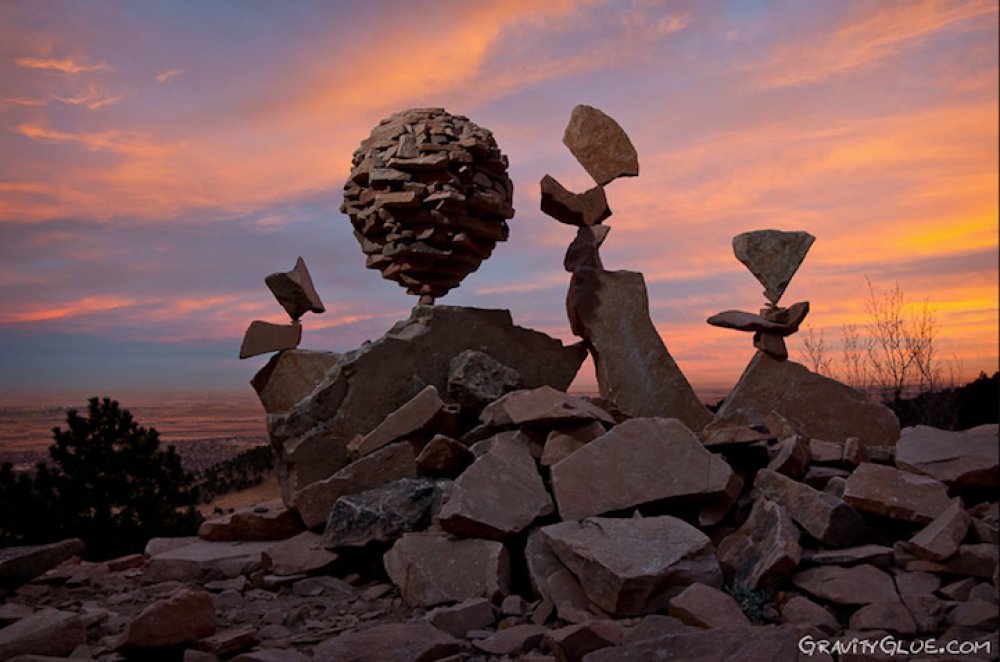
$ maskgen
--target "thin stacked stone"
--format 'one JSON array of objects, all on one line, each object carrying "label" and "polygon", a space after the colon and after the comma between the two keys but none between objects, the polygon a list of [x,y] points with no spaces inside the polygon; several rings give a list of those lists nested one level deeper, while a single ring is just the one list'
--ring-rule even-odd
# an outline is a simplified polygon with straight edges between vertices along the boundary
[{"label": "thin stacked stone", "polygon": [[265,278],[265,283],[280,304],[288,314],[292,323],[285,325],[258,320],[252,321],[244,335],[239,354],[242,359],[266,353],[296,348],[300,343],[302,330],[299,318],[307,312],[324,313],[325,308],[315,288],[308,270],[303,259],[299,256],[293,269],[287,272],[272,273]]},{"label": "thin stacked stone", "polygon": [[462,116],[452,115],[441,108],[420,108],[401,111],[382,121],[354,153],[351,172],[344,187],[344,201],[340,210],[348,215],[366,258],[366,267],[379,270],[383,277],[398,282],[408,293],[421,296],[421,303],[429,303],[456,287],[490,255],[496,243],[508,239],[507,219],[513,218],[513,185],[507,174],[508,162],[490,132]]}]

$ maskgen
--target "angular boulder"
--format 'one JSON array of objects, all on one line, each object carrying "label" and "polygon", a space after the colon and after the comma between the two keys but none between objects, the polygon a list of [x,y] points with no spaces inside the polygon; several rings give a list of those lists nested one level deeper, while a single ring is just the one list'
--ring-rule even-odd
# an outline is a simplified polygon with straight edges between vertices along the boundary
[{"label": "angular boulder", "polygon": [[872,565],[860,565],[847,568],[827,565],[803,570],[792,576],[792,582],[798,587],[819,598],[841,605],[861,605],[887,601],[895,599],[897,595],[895,585],[890,575]]},{"label": "angular boulder", "polygon": [[788,232],[770,229],[742,233],[734,237],[732,242],[734,253],[738,260],[744,264],[765,288],[764,295],[771,303],[776,304],[781,297],[815,240],[814,236],[804,231]]},{"label": "angular boulder", "polygon": [[303,525],[299,517],[294,511],[290,510],[280,501],[271,501],[243,508],[221,517],[203,522],[198,529],[198,536],[204,540],[215,541],[230,541],[279,540],[287,539],[302,531]]},{"label": "angular boulder", "polygon": [[598,109],[588,105],[581,104],[574,107],[570,119],[563,136],[563,142],[574,156],[599,185],[605,185],[619,177],[626,176],[638,176],[639,166],[636,151],[626,133],[616,121]]},{"label": "angular boulder", "polygon": [[456,355],[450,363],[447,388],[448,397],[466,409],[477,412],[490,403],[500,398],[505,394],[521,388],[522,378],[518,371],[501,363],[486,353],[471,349]]},{"label": "angular boulder", "polygon": [[920,524],[928,524],[952,504],[947,489],[943,483],[928,477],[898,470],[891,467],[863,462],[847,479],[843,499],[857,510]]},{"label": "angular boulder", "polygon": [[480,418],[483,423],[489,426],[561,424],[597,420],[611,424],[615,421],[607,412],[586,400],[547,386],[543,386],[535,389],[514,391],[503,396],[483,409]]},{"label": "angular boulder", "polygon": [[280,352],[271,357],[267,364],[256,373],[251,382],[267,414],[275,414],[287,411],[312,392],[339,358],[339,354],[333,352],[298,349],[293,349]]},{"label": "angular boulder", "polygon": [[316,646],[313,659],[341,662],[410,662],[439,660],[460,652],[463,647],[462,642],[427,623],[417,622],[413,623],[387,623],[354,632],[348,632],[327,640]]},{"label": "angular boulder", "polygon": [[679,619],[686,624],[704,628],[710,628],[752,625],[732,596],[716,588],[695,582],[669,601],[669,615]]},{"label": "angular boulder", "polygon": [[443,412],[445,404],[439,395],[436,386],[428,385],[416,395],[390,414],[370,432],[364,435],[355,437],[348,445],[348,452],[353,457],[363,457],[393,442],[429,429]]},{"label": "angular boulder", "polygon": [[979,487],[995,487],[1000,485],[1000,446],[995,435],[983,435],[966,432],[954,432],[921,425],[904,429],[897,444],[895,461],[898,468],[929,476],[944,483],[952,488]]},{"label": "angular boulder", "polygon": [[395,540],[405,533],[426,528],[430,524],[433,507],[441,502],[445,482],[440,485],[434,480],[405,478],[361,493],[348,495],[339,498],[330,511],[323,537],[323,543],[327,548],[362,547],[373,542],[387,542]]},{"label": "angular boulder", "polygon": [[718,560],[727,577],[750,589],[769,586],[777,580],[794,572],[801,558],[801,549],[799,545],[799,532],[783,506],[764,497],[755,501],[748,518],[736,532],[726,537],[719,543],[717,552]]},{"label": "angular boulder", "polygon": [[549,466],[554,465],[586,444],[604,434],[606,429],[597,420],[589,423],[565,426],[551,430],[547,436],[544,444],[543,451],[540,461],[543,466]]},{"label": "angular boulder", "polygon": [[250,573],[260,568],[261,554],[273,543],[265,541],[241,542],[216,542],[181,539],[181,544],[176,547],[170,547],[152,555],[145,569],[144,576],[149,582],[177,581],[192,582],[231,578]]},{"label": "angular boulder", "polygon": [[49,608],[44,608],[36,612],[0,629],[0,659],[5,660],[24,655],[51,656],[67,656],[78,646],[86,642],[87,634],[83,619],[76,613]]},{"label": "angular boulder", "polygon": [[578,194],[568,190],[554,178],[546,174],[540,182],[541,194],[541,211],[560,222],[576,226],[593,226],[610,217],[611,213],[603,187],[597,186]]},{"label": "angular boulder", "polygon": [[560,515],[564,520],[579,519],[675,497],[710,499],[726,493],[728,487],[736,478],[728,464],[719,456],[707,451],[696,436],[680,420],[659,418],[635,418],[620,424],[551,467],[552,485]]},{"label": "angular boulder", "polygon": [[261,564],[263,569],[274,575],[285,576],[317,573],[326,570],[336,562],[338,556],[324,548],[322,544],[322,536],[309,531],[305,531],[293,537],[273,545],[262,552]]},{"label": "angular boulder", "polygon": [[455,478],[474,461],[475,457],[466,445],[445,435],[438,435],[434,436],[424,447],[416,457],[416,464],[419,475],[447,478]]},{"label": "angular boulder", "polygon": [[496,615],[495,610],[488,598],[481,597],[477,598],[470,598],[452,606],[438,607],[427,613],[426,620],[437,628],[456,637],[464,637],[469,630],[477,630],[491,627],[496,621]]},{"label": "angular boulder", "polygon": [[829,547],[846,547],[853,543],[864,530],[864,522],[859,514],[843,500],[831,494],[819,491],[776,472],[764,469],[757,473],[754,483],[755,489],[768,498],[783,505],[793,520],[812,536]]},{"label": "angular boulder", "polygon": [[960,499],[956,499],[953,503],[908,541],[907,546],[916,555],[932,561],[942,561],[956,553],[971,524],[971,516],[966,512]]},{"label": "angular boulder", "polygon": [[246,331],[240,349],[239,358],[243,359],[266,353],[295,349],[301,341],[302,329],[300,324],[281,325],[259,320],[253,320]]},{"label": "angular boulder", "polygon": [[293,320],[297,320],[307,312],[321,313],[325,312],[325,308],[315,288],[308,270],[303,259],[299,256],[293,268],[290,272],[278,272],[270,274],[265,278],[265,283],[272,292],[279,303],[286,311]]},{"label": "angular boulder", "polygon": [[85,548],[83,541],[77,538],[72,538],[50,544],[6,547],[0,548],[0,587],[14,587],[30,580],[65,561],[83,552]]},{"label": "angular boulder", "polygon": [[199,588],[188,587],[179,590],[165,599],[159,600],[149,605],[127,625],[117,644],[116,648],[129,654],[169,647],[194,641],[214,634],[216,630],[215,606],[211,594]]}]

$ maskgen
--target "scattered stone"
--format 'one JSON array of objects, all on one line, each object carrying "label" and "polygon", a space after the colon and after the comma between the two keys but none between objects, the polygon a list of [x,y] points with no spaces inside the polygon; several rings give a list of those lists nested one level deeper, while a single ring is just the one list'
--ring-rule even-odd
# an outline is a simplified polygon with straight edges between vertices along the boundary
[{"label": "scattered stone", "polygon": [[574,156],[599,185],[604,186],[618,177],[639,175],[639,167],[636,151],[627,135],[617,122],[601,111],[590,106],[581,104],[574,107],[563,137],[563,142]]},{"label": "scattered stone", "polygon": [[998,549],[996,545],[985,543],[960,545],[956,553],[943,562],[935,562],[919,559],[905,564],[907,570],[939,573],[952,575],[980,577],[986,579],[990,579],[994,576],[998,563]]},{"label": "scattered stone", "polygon": [[416,458],[417,471],[420,475],[441,478],[455,478],[465,470],[476,458],[464,444],[448,436],[439,434],[434,436],[420,452]]},{"label": "scattered stone", "polygon": [[243,359],[266,353],[295,349],[301,341],[302,327],[297,323],[286,325],[280,325],[254,319],[246,331],[240,349],[239,358]]},{"label": "scattered stone", "polygon": [[303,525],[297,514],[286,508],[281,501],[272,501],[244,508],[216,519],[207,520],[201,524],[198,530],[198,536],[204,540],[215,541],[228,541],[283,540],[289,538],[302,531]]},{"label": "scattered stone", "polygon": [[995,487],[1000,485],[1000,448],[996,435],[991,436],[948,431],[922,425],[903,429],[897,446],[895,462],[899,468],[935,478],[952,488],[977,487]]},{"label": "scattered stone", "polygon": [[32,615],[35,611],[30,607],[12,602],[4,602],[0,604],[0,627],[8,625],[13,622],[23,619]]},{"label": "scattered stone", "polygon": [[970,591],[977,583],[975,578],[968,577],[954,582],[943,587],[938,592],[951,601],[962,602],[968,600]]},{"label": "scattered stone", "polygon": [[748,425],[759,423],[773,410],[786,419],[808,438],[835,441],[845,440],[849,437],[858,437],[865,446],[895,443],[899,436],[899,423],[894,413],[882,404],[870,401],[848,386],[813,372],[793,361],[775,359],[759,351],[751,361],[736,386],[716,413],[713,424]]},{"label": "scattered stone", "polygon": [[217,656],[228,657],[246,650],[258,644],[260,640],[255,625],[245,625],[225,630],[195,642],[195,647],[199,650],[212,653]]},{"label": "scattered stone", "polygon": [[916,555],[932,561],[942,561],[956,553],[971,524],[971,517],[964,509],[960,499],[956,499],[949,507],[944,510],[931,522],[908,541],[908,548]]},{"label": "scattered stone", "polygon": [[829,610],[803,596],[795,595],[781,606],[781,614],[783,622],[805,627],[815,627],[828,634],[834,634],[840,631],[841,627],[837,619]]},{"label": "scattered stone", "polygon": [[546,627],[533,624],[523,624],[512,626],[501,630],[484,639],[473,641],[473,646],[479,650],[494,655],[516,655],[535,648],[549,631]]},{"label": "scattered stone", "polygon": [[580,521],[568,521],[543,527],[542,532],[549,546],[563,564],[575,574],[588,598],[607,613],[616,616],[640,615],[666,607],[670,598],[692,583],[701,582],[711,586],[721,586],[722,574],[708,537],[684,521],[668,516],[634,519],[590,518]]},{"label": "scattered stone", "polygon": [[765,498],[756,500],[746,521],[735,533],[723,539],[718,546],[718,556],[719,562],[726,575],[747,588],[753,589],[771,584],[777,579],[789,575],[795,571],[800,559],[799,533],[787,512],[780,504]]},{"label": "scattered stone", "polygon": [[735,600],[728,594],[715,588],[695,582],[669,601],[669,614],[687,624],[703,628],[710,628],[747,625],[751,624]]},{"label": "scattered stone", "polygon": [[646,287],[641,273],[625,271],[605,271],[591,268],[574,270],[567,298],[567,308],[572,331],[590,344],[596,369],[601,396],[635,417],[677,417],[693,430],[701,430],[711,419],[711,413],[700,401],[667,349],[659,333],[650,320]]},{"label": "scattered stone", "polygon": [[595,617],[589,600],[576,576],[565,567],[560,567],[546,578],[547,590],[555,607],[559,619],[571,623],[580,623],[590,621]]},{"label": "scattered stone", "polygon": [[565,426],[551,430],[546,438],[540,462],[544,466],[552,466],[593,440],[606,433],[603,425],[596,420],[589,423]]},{"label": "scattered stone", "polygon": [[610,415],[602,409],[581,398],[573,396],[548,386],[543,386],[535,389],[514,391],[505,395],[485,408],[481,415],[481,420],[487,425],[495,427],[510,425],[534,425],[553,424],[597,420],[611,424],[615,423]]},{"label": "scattered stone", "polygon": [[381,662],[409,662],[438,660],[461,651],[463,645],[460,641],[424,622],[394,623],[378,625],[361,631],[345,633],[322,642],[315,649],[313,659],[343,662],[365,662],[377,660]]},{"label": "scattered stone", "polygon": [[340,355],[333,352],[298,349],[288,349],[273,355],[262,369],[256,373],[251,382],[267,414],[276,414],[288,411],[313,391],[337,362]]},{"label": "scattered stone", "polygon": [[421,530],[429,526],[435,504],[442,501],[441,489],[446,489],[433,480],[404,478],[373,489],[339,498],[330,511],[323,537],[323,543],[327,548],[362,547],[374,542],[390,542],[408,532]]},{"label": "scattered stone", "polygon": [[630,644],[657,638],[667,635],[701,631],[701,628],[687,625],[673,617],[660,614],[652,614],[642,617],[636,625],[626,629],[622,639],[623,644]]},{"label": "scattered stone", "polygon": [[441,510],[439,517],[441,529],[461,536],[488,538],[502,540],[522,531],[538,518],[553,513],[553,504],[529,451],[523,444],[501,437],[456,480],[452,494]]},{"label": "scattered stone", "polygon": [[529,606],[520,595],[513,594],[505,597],[501,603],[500,611],[502,616],[523,616],[527,614],[529,610]]},{"label": "scattered stone", "polygon": [[842,481],[846,482],[846,478],[851,474],[848,471],[830,467],[819,467],[813,466],[808,469],[806,473],[802,478],[802,482],[816,489],[825,491],[828,484],[835,479],[834,485],[838,485]]},{"label": "scattered stone", "polygon": [[754,484],[755,489],[767,497],[784,505],[792,519],[812,536],[829,547],[845,547],[854,542],[863,531],[864,522],[855,510],[842,500],[830,494],[820,492],[804,484],[772,471],[764,469],[757,473]]},{"label": "scattered stone", "polygon": [[145,569],[144,578],[150,582],[178,581],[185,582],[226,579],[248,574],[260,568],[261,555],[272,543],[264,541],[242,542],[218,542],[200,541],[196,541],[152,555]]},{"label": "scattered stone", "polygon": [[996,631],[998,626],[998,606],[995,601],[989,601],[978,599],[973,599],[955,606],[947,613],[946,622],[952,626],[958,626],[987,631]]},{"label": "scattered stone", "polygon": [[809,445],[810,457],[811,461],[820,464],[837,464],[841,463],[844,452],[844,445],[840,443],[826,441],[819,439],[809,439]]},{"label": "scattered stone", "polygon": [[755,444],[759,442],[766,442],[774,438],[773,433],[762,426],[741,426],[721,427],[709,426],[704,429],[700,435],[706,447],[721,447],[737,445]]},{"label": "scattered stone", "polygon": [[859,438],[855,437],[850,437],[845,440],[844,446],[843,463],[847,466],[853,468],[861,463],[870,461],[870,457],[868,451],[861,442]]},{"label": "scattered stone", "polygon": [[837,604],[848,605],[859,605],[883,602],[897,593],[891,576],[871,565],[862,565],[847,567],[825,565],[800,571],[792,576],[792,583],[813,595]]},{"label": "scattered stone", "polygon": [[459,354],[452,359],[449,370],[447,390],[448,397],[466,409],[477,412],[490,403],[498,399],[507,393],[521,388],[522,378],[518,371],[498,361],[488,354],[473,349],[469,349]]},{"label": "scattered stone", "polygon": [[809,442],[799,435],[793,435],[779,441],[777,454],[768,464],[767,469],[797,480],[801,479],[809,468],[810,456]]},{"label": "scattered stone", "polygon": [[211,594],[199,588],[186,587],[181,589],[167,598],[151,604],[129,623],[117,644],[116,648],[129,653],[138,653],[145,650],[162,648],[195,641],[212,635],[217,631],[215,609]]},{"label": "scattered stone", "polygon": [[673,662],[730,662],[734,660],[800,660],[819,659],[800,655],[799,644],[802,634],[794,628],[774,626],[732,627],[670,634],[613,648],[607,648],[591,653],[584,658],[584,662],[636,662],[663,659]]},{"label": "scattered stone", "polygon": [[486,597],[492,599],[509,593],[510,577],[510,563],[508,553],[500,542],[472,539],[456,540],[443,532],[405,533],[383,557],[385,570],[409,605],[429,607],[449,602],[456,602],[475,597]]},{"label": "scattered stone", "polygon": [[855,630],[885,630],[898,634],[913,635],[918,632],[917,625],[909,609],[898,599],[869,603],[857,610],[850,618],[849,627]]},{"label": "scattered stone", "polygon": [[36,612],[0,629],[0,659],[6,660],[22,655],[68,656],[77,646],[86,642],[87,635],[82,619],[76,613],[49,608],[44,608]]},{"label": "scattered stone", "polygon": [[0,547],[0,587],[14,587],[35,578],[48,570],[73,557],[82,553],[85,547],[84,542],[76,537],[58,542],[41,545]]},{"label": "scattered stone", "polygon": [[441,399],[435,386],[429,384],[415,396],[389,415],[373,430],[362,437],[357,437],[348,444],[348,451],[354,458],[367,455],[393,442],[429,429],[443,412],[445,405]]},{"label": "scattered stone", "polygon": [[263,569],[275,575],[284,576],[319,573],[330,568],[336,561],[338,556],[323,547],[323,536],[309,531],[305,531],[289,539],[273,545],[262,552],[261,562]]},{"label": "scattered stone", "polygon": [[[552,485],[560,515],[564,520],[577,519],[641,505],[673,497],[698,497],[709,499],[726,493],[730,482],[737,479],[724,460],[706,450],[696,436],[677,419],[635,418],[624,422],[551,467]],[[671,458],[667,464],[663,458]]]},{"label": "scattered stone", "polygon": [[764,296],[775,305],[781,297],[790,281],[798,269],[815,240],[814,236],[806,232],[786,232],[775,230],[762,230],[742,233],[733,238],[733,250],[738,260],[743,263],[765,288]]},{"label": "scattered stone", "polygon": [[939,632],[941,623],[944,617],[944,607],[942,601],[930,594],[929,593],[900,595],[904,605],[913,618],[918,633],[926,633]]},{"label": "scattered stone", "polygon": [[326,523],[331,509],[336,501],[343,496],[362,492],[399,479],[416,477],[417,469],[413,448],[409,443],[399,442],[385,447],[346,466],[328,478],[313,483],[307,486],[295,495],[295,507],[307,528],[314,529]]},{"label": "scattered stone", "polygon": [[496,616],[493,606],[487,598],[479,597],[465,600],[455,605],[435,608],[426,615],[427,621],[439,629],[455,637],[465,637],[469,630],[490,628],[496,621]]},{"label": "scattered stone", "polygon": [[579,194],[568,191],[554,178],[546,174],[540,182],[541,192],[541,211],[560,222],[576,226],[595,226],[611,216],[606,195],[602,186],[598,186]]},{"label": "scattered stone", "polygon": [[891,467],[869,463],[861,463],[847,480],[843,500],[858,510],[921,524],[928,524],[951,505],[946,486],[934,479],[898,470]]},{"label": "scattered stone", "polygon": [[279,272],[270,274],[265,278],[265,282],[280,304],[287,312],[294,322],[307,312],[324,313],[325,308],[315,288],[308,270],[302,257],[298,257],[293,269],[288,272]]},{"label": "scattered stone", "polygon": [[893,548],[880,545],[870,544],[831,550],[803,553],[801,560],[803,564],[816,565],[834,565],[847,566],[865,563],[881,566],[887,566],[893,561]]},{"label": "scattered stone", "polygon": [[583,623],[570,625],[548,632],[545,636],[543,641],[546,647],[555,654],[555,659],[559,662],[579,662],[588,653],[605,648],[620,645],[623,637],[623,630],[621,625],[613,620],[594,620]]}]

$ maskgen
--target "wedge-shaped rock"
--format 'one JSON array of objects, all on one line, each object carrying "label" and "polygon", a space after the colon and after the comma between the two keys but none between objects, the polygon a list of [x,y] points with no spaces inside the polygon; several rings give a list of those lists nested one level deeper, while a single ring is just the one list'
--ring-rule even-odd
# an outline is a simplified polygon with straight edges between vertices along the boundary
[{"label": "wedge-shaped rock", "polygon": [[487,538],[502,540],[522,531],[538,518],[553,512],[553,505],[531,454],[526,446],[509,438],[499,437],[488,451],[463,472],[455,482],[454,489],[439,515],[441,529],[461,536]]},{"label": "wedge-shaped rock", "polygon": [[942,561],[956,553],[971,524],[971,517],[964,509],[960,499],[956,499],[953,503],[924,528],[917,533],[908,543],[909,549],[915,554],[923,558],[933,561]]},{"label": "wedge-shaped rock", "polygon": [[437,607],[426,615],[426,620],[437,628],[456,637],[464,637],[469,630],[480,630],[492,626],[496,621],[496,612],[490,601],[482,596],[478,598],[471,598],[452,606]]},{"label": "wedge-shaped rock", "polygon": [[440,660],[460,652],[464,646],[462,642],[427,623],[415,622],[411,623],[387,623],[358,631],[345,633],[320,643],[315,649],[313,659],[341,662],[364,662],[377,660],[381,662],[407,662]]},{"label": "wedge-shaped rock", "polygon": [[843,499],[857,510],[927,525],[951,505],[946,486],[942,483],[929,477],[898,470],[891,467],[863,462],[847,479]]},{"label": "wedge-shaped rock", "polygon": [[227,579],[250,573],[260,568],[261,553],[274,543],[264,541],[242,542],[212,542],[195,539],[184,539],[179,546],[165,549],[152,555],[145,569],[144,579],[153,583],[166,581],[201,582],[218,579]]},{"label": "wedge-shaped rock", "polygon": [[804,438],[798,435],[794,435],[780,440],[778,446],[778,452],[769,462],[767,468],[771,470],[797,480],[801,480],[809,467],[810,455],[809,444]]},{"label": "wedge-shaped rock", "polygon": [[610,231],[610,227],[601,225],[583,226],[578,228],[576,236],[567,248],[564,259],[564,269],[571,273],[584,268],[603,269],[603,264],[599,252],[600,247]]},{"label": "wedge-shaped rock", "polygon": [[433,532],[421,532],[404,534],[383,557],[385,570],[409,605],[427,607],[479,597],[495,598],[509,593],[510,581],[510,557],[500,542],[475,539],[456,539],[445,533]]},{"label": "wedge-shaped rock", "polygon": [[207,520],[200,525],[197,533],[201,539],[213,541],[226,541],[281,540],[289,538],[302,531],[303,525],[298,515],[284,506],[281,501],[272,501],[244,508],[216,519]]},{"label": "wedge-shaped rock", "polygon": [[800,595],[795,595],[785,602],[781,607],[782,622],[805,627],[815,627],[828,634],[834,634],[842,629],[836,617],[827,609]]},{"label": "wedge-shaped rock", "polygon": [[428,429],[441,414],[445,406],[439,395],[436,386],[428,385],[415,396],[389,415],[373,430],[362,437],[353,439],[347,447],[353,457],[360,457],[375,451],[392,442]]},{"label": "wedge-shaped rock", "polygon": [[54,656],[68,656],[78,645],[86,643],[87,635],[83,619],[76,613],[48,608],[44,608],[0,630],[0,659],[6,660],[23,655]]},{"label": "wedge-shaped rock", "polygon": [[709,539],[696,528],[677,518],[664,516],[658,517],[625,519],[593,518],[550,525],[541,529],[546,541],[563,564],[573,572],[589,599],[608,614],[618,617],[642,615],[665,608],[671,598],[693,583],[698,582],[717,587],[722,585],[722,574]]},{"label": "wedge-shaped rock", "polygon": [[726,493],[729,484],[736,479],[729,465],[720,457],[707,451],[695,435],[677,419],[651,418],[637,418],[626,421],[551,467],[552,485],[560,515],[566,521],[633,507],[673,497],[700,497],[706,500]]},{"label": "wedge-shaped rock", "polygon": [[267,413],[273,414],[287,411],[313,391],[341,356],[333,352],[295,349],[280,352],[271,357],[267,364],[257,372],[251,382]]},{"label": "wedge-shaped rock", "polygon": [[265,282],[283,308],[285,309],[293,320],[298,320],[305,312],[324,313],[325,308],[313,284],[311,277],[303,259],[299,256],[292,271],[272,273],[265,278]]},{"label": "wedge-shaped rock", "polygon": [[554,178],[546,174],[541,181],[541,211],[560,222],[577,226],[594,226],[612,215],[603,186],[597,186],[579,194],[568,191]]},{"label": "wedge-shaped rock", "polygon": [[571,625],[551,631],[545,635],[544,643],[547,648],[555,653],[558,662],[576,662],[582,659],[588,653],[605,648],[617,646],[621,643],[623,636],[623,628],[617,621],[606,619]]},{"label": "wedge-shaped rock", "polygon": [[775,230],[760,230],[737,235],[733,240],[733,250],[738,260],[744,264],[765,288],[764,295],[776,305],[816,238],[806,232],[787,232]]},{"label": "wedge-shaped rock", "polygon": [[302,328],[300,324],[280,325],[254,319],[246,330],[240,350],[239,358],[243,359],[266,353],[295,349],[301,341]]},{"label": "wedge-shaped rock", "polygon": [[746,521],[736,532],[723,539],[718,546],[718,560],[727,577],[748,588],[767,587],[794,572],[800,560],[799,532],[785,509],[779,504],[764,498],[756,500]]},{"label": "wedge-shaped rock", "polygon": [[896,463],[898,467],[913,472],[930,476],[953,488],[978,486],[983,487],[994,487],[1000,484],[1000,446],[995,435],[983,435],[948,431],[926,426],[904,428],[896,448]]},{"label": "wedge-shaped rock", "polygon": [[210,593],[202,589],[186,587],[164,599],[152,603],[130,622],[121,636],[116,647],[128,654],[138,654],[194,641],[214,634],[217,626],[214,602]]},{"label": "wedge-shaped rock", "polygon": [[519,655],[537,646],[549,631],[546,627],[529,623],[513,625],[499,630],[495,633],[487,637],[473,641],[473,646],[480,651],[493,655],[504,656]]},{"label": "wedge-shaped rock", "polygon": [[641,273],[625,271],[612,272],[595,269],[577,269],[573,273],[567,299],[567,311],[573,332],[590,342],[601,396],[632,416],[654,416],[678,418],[693,430],[700,430],[711,421],[711,413],[700,401],[671,355],[650,318],[646,287]]},{"label": "wedge-shaped rock", "polygon": [[526,389],[548,384],[560,390],[569,386],[587,353],[581,344],[568,347],[543,333],[514,326],[508,311],[442,306],[417,305],[410,318],[398,323],[382,337],[342,356],[314,391],[285,413],[268,415],[268,427],[277,457],[277,470],[285,503],[295,506],[295,493],[311,483],[327,478],[348,463],[347,444],[358,434],[366,434],[425,387],[432,384],[441,392],[446,392],[451,360],[468,349],[475,349],[518,371]]},{"label": "wedge-shaped rock", "polygon": [[321,534],[305,531],[293,537],[273,545],[262,552],[262,568],[272,574],[282,576],[317,573],[326,570],[337,561],[338,556],[323,547]]},{"label": "wedge-shaped rock", "polygon": [[669,601],[669,614],[687,624],[703,628],[711,628],[752,625],[732,596],[716,588],[695,582]]},{"label": "wedge-shaped rock", "polygon": [[792,576],[792,582],[800,588],[819,598],[841,605],[862,605],[895,599],[897,595],[895,585],[890,575],[872,565],[862,565],[846,567],[828,565],[803,570]]},{"label": "wedge-shaped rock", "polygon": [[521,388],[522,378],[518,371],[499,362],[491,356],[480,351],[471,349],[458,354],[450,363],[447,392],[450,399],[466,409],[478,412],[484,407],[509,392]]},{"label": "wedge-shaped rock", "polygon": [[399,442],[385,447],[346,466],[329,478],[313,483],[297,493],[294,500],[299,515],[307,528],[312,530],[326,524],[332,505],[342,496],[362,492],[392,481],[417,476],[416,463],[412,446],[405,442]]},{"label": "wedge-shaped rock", "polygon": [[899,598],[893,598],[867,604],[856,611],[850,618],[849,627],[854,630],[885,630],[898,634],[915,635],[918,631],[917,625],[910,611]]},{"label": "wedge-shaped rock", "polygon": [[668,660],[672,662],[731,662],[735,660],[804,661],[812,659],[799,653],[799,644],[802,634],[793,628],[773,626],[753,627],[727,627],[665,635],[624,645],[620,647],[602,649],[586,656],[583,662],[645,662],[655,660]]},{"label": "wedge-shaped rock", "polygon": [[550,431],[546,438],[540,462],[544,466],[550,466],[557,463],[594,439],[598,438],[605,433],[605,429],[597,420],[589,423],[561,427]]},{"label": "wedge-shaped rock", "polygon": [[563,137],[563,142],[578,161],[599,185],[605,185],[619,177],[626,176],[636,176],[640,173],[636,151],[627,135],[617,122],[601,111],[590,106],[581,104],[574,107]]},{"label": "wedge-shaped rock", "polygon": [[805,531],[825,545],[832,547],[843,547],[851,545],[864,530],[864,522],[858,513],[849,505],[834,495],[819,491],[776,472],[764,469],[757,473],[754,483],[755,489],[768,498],[782,504],[790,515]]},{"label": "wedge-shaped rock", "polygon": [[615,421],[606,411],[582,398],[571,395],[548,386],[543,386],[535,389],[515,391],[507,394],[483,409],[481,419],[484,424],[495,427],[514,424],[519,425],[532,425],[597,420],[611,424]]},{"label": "wedge-shaped rock", "polygon": [[324,545],[329,548],[352,547],[362,547],[373,542],[389,542],[408,532],[421,530],[429,526],[434,506],[442,500],[441,490],[446,489],[447,481],[440,483],[425,479],[406,478],[363,492],[340,497],[330,511],[323,537]]},{"label": "wedge-shaped rock", "polygon": [[846,385],[813,372],[796,362],[778,360],[763,352],[758,352],[750,362],[739,381],[716,414],[712,426],[760,424],[774,410],[808,437],[841,443],[850,437],[858,437],[865,446],[895,444],[899,436],[899,423],[894,413],[883,405],[868,400]]},{"label": "wedge-shaped rock", "polygon": [[475,457],[466,445],[445,435],[435,435],[420,452],[415,459],[419,474],[433,477],[452,478],[456,477],[474,461]]},{"label": "wedge-shaped rock", "polygon": [[14,587],[30,580],[76,555],[81,554],[86,546],[78,537],[44,545],[18,546],[0,548],[0,586]]}]

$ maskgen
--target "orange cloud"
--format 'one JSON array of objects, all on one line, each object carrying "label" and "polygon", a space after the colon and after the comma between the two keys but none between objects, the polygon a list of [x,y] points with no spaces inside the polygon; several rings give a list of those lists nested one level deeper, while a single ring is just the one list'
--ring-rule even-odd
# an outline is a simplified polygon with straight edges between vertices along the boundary
[{"label": "orange cloud", "polygon": [[184,69],[171,69],[160,73],[156,75],[155,79],[160,83],[165,83],[174,78],[184,73]]},{"label": "orange cloud", "polygon": [[29,57],[22,57],[14,60],[15,64],[24,68],[56,71],[64,73],[72,74],[109,69],[105,63],[91,64],[89,65],[78,62],[71,57],[61,58]]},{"label": "orange cloud", "polygon": [[136,301],[132,299],[109,296],[96,296],[85,298],[79,301],[57,305],[57,306],[4,314],[0,318],[0,324],[6,324],[45,321],[70,318],[83,315],[109,311],[134,305]]}]

